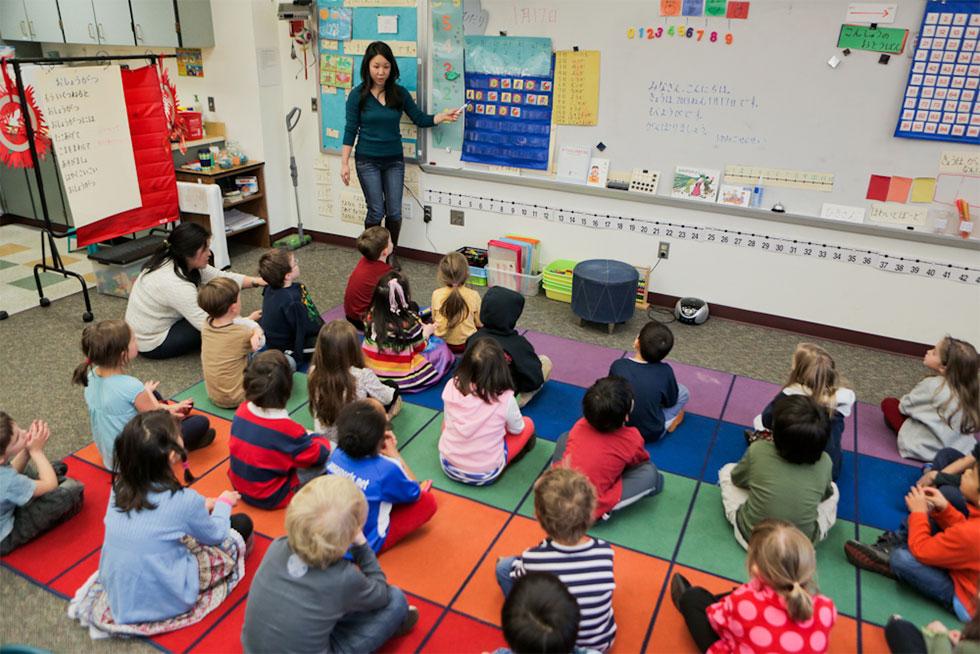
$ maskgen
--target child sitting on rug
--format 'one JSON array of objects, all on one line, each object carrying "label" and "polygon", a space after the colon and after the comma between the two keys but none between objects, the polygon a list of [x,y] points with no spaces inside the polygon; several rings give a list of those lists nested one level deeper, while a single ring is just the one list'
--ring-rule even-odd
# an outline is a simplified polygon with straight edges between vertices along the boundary
[{"label": "child sitting on rug", "polygon": [[909,512],[908,522],[896,532],[885,532],[873,546],[851,540],[845,544],[845,555],[853,565],[900,580],[927,597],[941,604],[961,621],[967,622],[978,610],[978,580],[980,576],[980,463],[975,458],[972,464],[961,473],[959,488],[967,504],[967,515],[957,510],[936,487],[912,487],[904,499]]},{"label": "child sitting on rug", "polygon": [[240,288],[234,280],[226,277],[217,277],[201,287],[198,292],[198,304],[209,316],[202,329],[201,361],[205,386],[209,398],[216,406],[224,408],[237,408],[245,399],[243,379],[250,355],[265,345],[264,333],[256,321],[261,317],[261,311],[253,312],[247,319],[241,316]]},{"label": "child sitting on rug", "polygon": [[[794,351],[789,379],[776,398],[791,395],[809,395],[825,407],[831,416],[831,436],[828,440],[826,450],[832,461],[832,478],[836,481],[840,474],[842,462],[842,438],[845,428],[845,419],[850,415],[856,396],[852,390],[843,386],[833,359],[825,349],[812,343],[799,343]],[[771,439],[772,422],[772,409],[775,399],[754,419],[754,431],[745,432],[749,443],[759,438]]]},{"label": "child sitting on rug", "polygon": [[753,529],[746,561],[750,581],[725,594],[714,595],[702,587],[693,587],[679,572],[673,575],[670,591],[673,604],[682,615],[699,651],[717,654],[748,651],[821,653],[827,651],[831,632],[837,618],[836,607],[831,599],[819,593],[816,581],[816,555],[812,543],[804,534],[787,522],[769,519],[761,522]]},{"label": "child sitting on rug", "polygon": [[46,422],[35,419],[27,430],[19,427],[6,412],[0,410],[0,555],[4,556],[78,513],[82,506],[84,487],[80,482],[66,477],[67,466],[62,462],[50,463],[42,450],[51,434]]},{"label": "child sitting on rug", "polygon": [[540,544],[527,550],[521,556],[499,558],[496,568],[497,579],[505,596],[509,596],[516,580],[530,572],[545,572],[554,574],[566,585],[579,604],[581,615],[576,647],[605,651],[612,646],[617,630],[613,612],[612,597],[615,586],[613,570],[613,550],[607,542],[586,535],[595,512],[596,490],[585,476],[572,469],[559,467],[547,470],[534,484],[534,506],[537,519],[547,536]]},{"label": "child sitting on rug", "polygon": [[431,324],[423,324],[418,313],[418,305],[412,301],[408,280],[398,272],[393,271],[382,276],[375,287],[372,305],[365,322],[364,339],[362,347],[367,365],[382,379],[394,382],[403,393],[419,392],[436,384],[449,370],[454,362],[453,355],[441,339],[433,335],[435,327]]},{"label": "child sitting on rug", "polygon": [[726,517],[733,526],[735,540],[748,550],[748,540],[755,525],[767,517],[791,522],[814,543],[823,540],[835,523],[839,492],[831,477],[831,461],[825,450],[831,427],[830,416],[825,407],[808,395],[788,395],[776,399],[773,410],[773,441],[759,439],[751,444],[739,462],[726,464],[719,470],[718,477]]},{"label": "child sitting on rug", "polygon": [[484,338],[474,342],[465,352],[455,376],[443,389],[444,415],[442,432],[439,442],[440,463],[445,474],[455,481],[478,486],[490,484],[498,479],[507,466],[516,462],[534,447],[536,440],[533,420],[523,416],[514,395],[513,384],[503,350],[495,339]]},{"label": "child sitting on rug", "polygon": [[505,351],[519,407],[524,407],[543,386],[550,376],[552,369],[552,362],[549,357],[537,354],[532,344],[516,330],[516,325],[523,311],[525,300],[524,296],[514,291],[501,286],[494,286],[489,289],[483,298],[480,309],[480,320],[484,325],[466,341],[467,350],[480,338],[493,338]]},{"label": "child sitting on rug", "polygon": [[314,418],[314,431],[328,438],[332,448],[336,447],[337,438],[336,419],[342,407],[357,399],[372,397],[383,404],[389,419],[398,414],[401,409],[402,403],[397,385],[391,381],[381,381],[373,371],[366,366],[360,343],[353,325],[343,320],[333,320],[320,329],[308,376],[309,409]]},{"label": "child sitting on rug", "polygon": [[292,357],[298,369],[303,370],[315,344],[316,337],[323,324],[319,311],[305,285],[298,282],[300,271],[295,255],[284,249],[274,249],[263,254],[259,261],[259,274],[267,284],[263,294],[261,325],[266,334],[267,348],[280,350]]},{"label": "child sitting on rug", "polygon": [[252,535],[252,522],[246,515],[230,515],[240,496],[227,490],[217,498],[204,498],[195,489],[183,487],[172,470],[185,454],[175,417],[163,410],[140,414],[127,423],[117,441],[111,496],[105,518],[105,535],[98,571],[79,589],[69,606],[68,615],[90,629],[93,639],[107,635],[148,636],[178,629],[198,622],[222,603],[244,576],[247,545]]},{"label": "child sitting on rug", "polygon": [[469,265],[465,257],[459,252],[451,252],[441,258],[438,268],[437,279],[442,286],[432,293],[431,306],[436,335],[444,339],[452,352],[458,354],[465,350],[467,339],[482,326],[479,316],[481,297],[476,291],[465,286],[466,282],[469,277]]},{"label": "child sitting on rug", "polygon": [[665,325],[656,321],[649,321],[641,330],[633,345],[635,352],[633,357],[616,359],[611,365],[608,374],[619,376],[627,380],[632,390],[635,402],[627,424],[638,429],[647,443],[658,441],[667,433],[673,432],[683,420],[685,406],[689,399],[688,389],[677,383],[672,367],[663,361],[672,349],[674,340],[671,330]]},{"label": "child sitting on rug", "polygon": [[541,572],[530,572],[519,578],[506,598],[501,612],[502,632],[510,649],[498,649],[493,654],[538,654],[545,652],[560,654],[572,654],[585,651],[575,649],[581,613],[576,599],[555,575]]},{"label": "child sitting on rug", "polygon": [[362,256],[353,270],[347,282],[344,295],[344,310],[346,319],[359,331],[364,332],[364,320],[373,300],[374,289],[381,277],[392,270],[386,259],[394,250],[389,231],[379,224],[366,229],[356,240],[355,246]]},{"label": "child sitting on rug", "polygon": [[330,445],[327,439],[314,434],[308,434],[304,427],[290,418],[286,408],[293,386],[293,377],[286,356],[279,350],[268,350],[257,355],[246,370],[244,381],[246,400],[237,410],[231,424],[229,475],[232,485],[246,503],[265,509],[276,509],[286,506],[301,484],[325,472],[325,465],[330,453]]},{"label": "child sitting on rug", "polygon": [[942,448],[953,448],[964,454],[971,452],[976,442],[973,434],[980,429],[980,358],[974,346],[965,341],[946,336],[925,353],[923,364],[936,374],[921,381],[901,399],[890,397],[882,400],[881,407],[886,423],[896,433],[899,452],[904,457],[930,462]]},{"label": "child sitting on rug", "polygon": [[[418,610],[408,605],[402,590],[390,585],[362,531],[368,515],[368,506],[363,494],[353,482],[341,476],[328,475],[313,480],[299,491],[286,510],[285,527],[287,534],[271,543],[252,581],[245,612],[241,641],[245,654],[273,652],[375,652],[390,638],[408,633],[418,620]],[[344,558],[349,550],[352,560]]]},{"label": "child sitting on rug", "polygon": [[594,484],[598,496],[594,519],[608,519],[612,511],[624,508],[647,496],[659,493],[663,487],[663,476],[651,462],[642,436],[636,428],[625,425],[634,401],[629,385],[622,377],[610,376],[596,381],[585,393],[582,403],[584,417],[578,420],[570,431],[559,438],[552,460],[555,465],[566,465],[583,473]]},{"label": "child sitting on rug", "polygon": [[338,447],[331,456],[327,469],[330,474],[342,476],[352,480],[363,492],[367,500],[368,510],[367,521],[364,526],[364,535],[369,546],[378,553],[389,549],[430,520],[437,510],[436,498],[430,490],[431,482],[419,483],[399,453],[395,434],[390,431],[383,406],[375,399],[355,400],[341,409],[337,421]]},{"label": "child sitting on rug", "polygon": [[211,445],[215,437],[215,430],[211,428],[209,419],[202,415],[189,415],[192,405],[191,399],[171,404],[164,404],[157,390],[160,382],[152,381],[144,383],[124,372],[126,367],[138,354],[136,335],[124,320],[102,320],[83,329],[81,348],[86,358],[73,372],[72,382],[86,387],[84,394],[90,418],[92,435],[106,469],[112,469],[115,440],[126,423],[139,413],[163,409],[180,418],[180,429],[184,448],[191,451]]}]

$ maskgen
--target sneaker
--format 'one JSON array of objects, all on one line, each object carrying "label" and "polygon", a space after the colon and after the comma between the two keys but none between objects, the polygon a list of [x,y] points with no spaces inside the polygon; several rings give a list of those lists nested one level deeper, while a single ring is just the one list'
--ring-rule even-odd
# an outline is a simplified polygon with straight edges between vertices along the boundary
[{"label": "sneaker", "polygon": [[414,606],[410,605],[408,608],[408,612],[399,629],[395,632],[394,636],[397,637],[403,636],[409,633],[416,625],[419,619],[419,610]]},{"label": "sneaker", "polygon": [[403,407],[403,402],[401,397],[398,397],[395,402],[390,411],[388,415],[389,420],[397,416],[401,411]]},{"label": "sneaker", "polygon": [[877,545],[868,545],[855,540],[848,540],[844,546],[844,552],[847,559],[853,566],[892,578],[896,578],[892,572],[889,564],[890,552]]},{"label": "sneaker", "polygon": [[874,545],[875,549],[890,559],[891,553],[895,548],[903,544],[903,542],[894,531],[885,531],[879,536]]},{"label": "sneaker", "polygon": [[670,594],[673,605],[680,611],[680,601],[685,592],[691,588],[690,582],[682,575],[676,572],[671,579],[670,588]]},{"label": "sneaker", "polygon": [[685,416],[685,410],[682,409],[675,417],[667,428],[666,431],[670,433],[674,432],[680,425],[683,421]]},{"label": "sneaker", "polygon": [[67,476],[68,468],[67,464],[62,461],[56,461],[51,463],[51,465],[56,475],[59,479],[63,478]]}]

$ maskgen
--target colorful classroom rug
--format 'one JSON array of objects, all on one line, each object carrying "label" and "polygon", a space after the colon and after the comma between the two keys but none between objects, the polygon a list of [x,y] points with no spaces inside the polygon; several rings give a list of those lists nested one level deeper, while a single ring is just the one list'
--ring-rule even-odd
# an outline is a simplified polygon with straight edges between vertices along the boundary
[{"label": "colorful classroom rug", "polygon": [[[403,456],[420,479],[432,478],[440,508],[428,525],[380,558],[390,581],[405,590],[422,615],[415,631],[386,645],[384,652],[488,652],[505,645],[499,628],[502,597],[493,575],[496,557],[517,554],[544,536],[532,516],[531,485],[547,464],[556,439],[578,419],[585,387],[607,373],[610,362],[629,353],[540,333],[525,333],[540,353],[549,355],[555,363],[552,379],[524,412],[535,420],[540,438],[536,448],[492,486],[476,489],[446,479],[437,462],[437,443],[441,425],[441,388],[406,397],[406,407],[393,422]],[[716,472],[725,463],[738,460],[745,448],[742,431],[779,390],[778,385],[673,362],[678,379],[692,391],[686,419],[677,431],[648,448],[655,463],[667,476],[664,493],[631,506],[591,531],[616,547],[614,610],[619,628],[613,653],[697,651],[669,598],[668,580],[675,571],[710,589],[721,592],[746,579],[743,551],[735,542],[722,510]],[[847,424],[838,521],[827,540],[817,546],[820,587],[835,601],[842,617],[834,629],[830,652],[887,652],[881,627],[894,612],[921,625],[937,619],[953,626],[953,616],[890,579],[857,570],[846,562],[841,546],[849,538],[872,540],[881,530],[895,528],[905,515],[903,495],[919,474],[919,467],[901,459],[877,406],[859,402]],[[67,527],[59,528],[3,559],[3,566],[66,600],[97,567],[110,480],[93,444],[68,457],[71,475],[86,483],[85,508]],[[254,519],[259,538],[247,562],[248,575],[222,607],[200,624],[152,639],[149,643],[166,652],[237,652],[250,581],[271,539],[284,535],[284,511],[264,511],[238,505]],[[201,381],[175,397],[195,399],[195,410],[209,414],[219,434],[214,445],[190,456],[195,488],[208,497],[230,488],[227,472],[229,412],[212,406]],[[304,376],[298,374],[288,409],[296,420],[312,428]]]}]

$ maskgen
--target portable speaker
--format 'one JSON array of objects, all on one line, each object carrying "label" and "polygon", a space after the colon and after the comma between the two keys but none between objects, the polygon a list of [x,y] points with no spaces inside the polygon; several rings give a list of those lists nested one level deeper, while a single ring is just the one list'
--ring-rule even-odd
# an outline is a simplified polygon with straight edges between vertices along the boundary
[{"label": "portable speaker", "polygon": [[709,308],[707,303],[700,299],[691,297],[680,298],[675,306],[674,313],[675,318],[681,323],[693,325],[699,325],[704,323],[709,317]]}]

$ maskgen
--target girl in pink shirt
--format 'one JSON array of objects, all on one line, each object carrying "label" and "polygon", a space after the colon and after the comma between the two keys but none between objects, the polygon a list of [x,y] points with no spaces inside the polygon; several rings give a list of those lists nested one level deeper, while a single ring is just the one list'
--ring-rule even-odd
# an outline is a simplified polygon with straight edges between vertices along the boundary
[{"label": "girl in pink shirt", "polygon": [[513,383],[504,352],[495,339],[478,339],[465,353],[455,377],[445,388],[442,395],[444,406],[444,423],[439,445],[441,465],[447,476],[459,482],[479,486],[493,483],[503,472],[506,466],[516,461],[535,446],[534,424],[531,419],[522,416],[514,395]]}]

